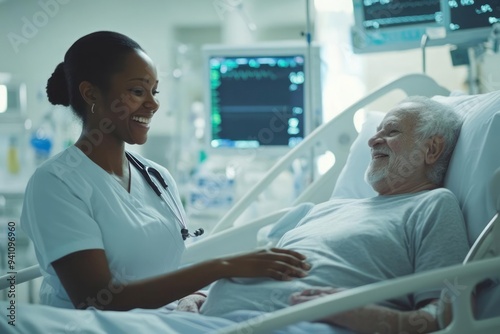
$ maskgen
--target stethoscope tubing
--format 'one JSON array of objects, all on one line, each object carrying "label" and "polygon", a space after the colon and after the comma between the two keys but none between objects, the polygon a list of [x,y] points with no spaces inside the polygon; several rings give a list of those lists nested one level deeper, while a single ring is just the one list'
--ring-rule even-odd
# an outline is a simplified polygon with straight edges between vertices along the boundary
[{"label": "stethoscope tubing", "polygon": [[[179,207],[172,194],[168,186],[163,189],[167,190],[165,192],[161,192],[161,196],[162,200],[166,203],[169,210],[171,212],[182,228],[187,229],[186,221],[186,217],[184,216],[183,212]],[[175,208],[175,213],[172,207],[167,200],[165,193],[168,195],[170,202],[174,204],[173,205]]]},{"label": "stethoscope tubing", "polygon": [[[144,178],[154,191],[165,203],[169,211],[174,217],[181,227],[183,229],[187,229],[186,218],[174,198],[167,184],[164,179],[159,172],[155,168],[145,165],[131,154],[127,152],[126,153],[127,158],[132,165],[142,174]],[[159,186],[153,179],[151,175],[161,184],[161,189]],[[165,191],[161,191],[162,187]],[[167,194],[168,198],[164,195]]]}]

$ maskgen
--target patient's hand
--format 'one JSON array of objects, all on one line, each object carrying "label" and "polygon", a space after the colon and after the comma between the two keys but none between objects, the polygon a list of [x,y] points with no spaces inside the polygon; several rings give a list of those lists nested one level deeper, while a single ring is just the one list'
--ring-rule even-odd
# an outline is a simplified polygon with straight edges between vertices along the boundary
[{"label": "patient's hand", "polygon": [[[316,321],[327,323],[327,324],[348,328],[360,333],[376,333],[377,331],[372,330],[377,324],[370,323],[367,332],[364,324],[361,328],[357,327],[357,324],[367,322],[365,314],[365,307],[355,309],[350,310],[323,318]],[[306,302],[325,296],[348,290],[345,288],[321,287],[316,287],[308,289],[295,293],[291,295],[289,301],[291,305],[294,305]],[[387,331],[380,331],[385,333]]]},{"label": "patient's hand", "polygon": [[313,288],[304,290],[300,292],[295,293],[290,296],[290,305],[294,305],[309,301],[324,296],[340,292],[346,290],[346,288],[321,287],[320,287],[316,287],[318,288]]},{"label": "patient's hand", "polygon": [[[374,304],[371,304],[331,315],[316,321],[349,329],[357,333],[363,334],[374,333],[385,333],[389,334],[394,333],[416,333],[420,334],[433,332],[439,329],[436,319],[425,307],[417,310],[407,311],[401,311]],[[298,304],[346,290],[345,288],[329,288],[319,287],[305,290],[301,292],[295,293],[290,296],[290,304],[294,305]],[[430,304],[438,303],[434,299]]]},{"label": "patient's hand", "polygon": [[201,307],[205,301],[206,297],[199,294],[192,294],[187,296],[180,300],[176,308],[177,311],[191,312],[195,313],[199,313]]}]

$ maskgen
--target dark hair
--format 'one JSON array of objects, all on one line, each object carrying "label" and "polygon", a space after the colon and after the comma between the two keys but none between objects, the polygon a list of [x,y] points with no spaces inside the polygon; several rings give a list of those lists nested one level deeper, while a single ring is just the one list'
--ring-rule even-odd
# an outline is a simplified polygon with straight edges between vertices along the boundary
[{"label": "dark hair", "polygon": [[64,62],[58,64],[54,72],[48,80],[46,90],[48,99],[52,104],[57,105],[71,106],[78,117],[85,123],[85,102],[80,93],[79,86],[82,81],[88,81],[105,92],[109,89],[109,85],[110,77],[122,69],[125,57],[130,53],[137,50],[143,51],[140,45],[125,35],[114,32],[106,31],[99,31],[84,36],[77,40],[67,51],[64,58]]}]

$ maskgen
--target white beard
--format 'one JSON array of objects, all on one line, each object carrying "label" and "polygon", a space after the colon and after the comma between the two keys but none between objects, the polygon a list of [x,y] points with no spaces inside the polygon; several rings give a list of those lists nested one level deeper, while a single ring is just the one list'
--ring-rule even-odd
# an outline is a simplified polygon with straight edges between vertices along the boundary
[{"label": "white beard", "polygon": [[382,182],[389,186],[392,186],[397,183],[406,182],[407,179],[413,177],[415,170],[415,166],[413,166],[409,159],[409,155],[398,156],[394,160],[394,156],[389,156],[386,164],[376,167],[374,166],[375,160],[372,159],[365,173],[365,181],[373,187]]},{"label": "white beard", "polygon": [[375,184],[386,178],[387,178],[389,170],[388,165],[381,167],[383,168],[374,169],[373,166],[373,160],[369,165],[365,173],[364,180],[373,187],[374,185]]}]

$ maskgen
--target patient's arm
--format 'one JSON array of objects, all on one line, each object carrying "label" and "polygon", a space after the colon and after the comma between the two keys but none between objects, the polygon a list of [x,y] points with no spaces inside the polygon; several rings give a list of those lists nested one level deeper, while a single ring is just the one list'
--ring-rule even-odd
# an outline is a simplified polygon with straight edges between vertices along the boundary
[{"label": "patient's arm", "polygon": [[[415,311],[401,311],[373,304],[351,310],[319,320],[333,325],[344,327],[359,333],[409,333],[430,333],[439,329],[436,318],[435,306],[438,300],[432,300],[424,306]],[[308,301],[316,298],[345,290],[346,289],[324,288],[311,289],[292,295],[290,299],[291,304],[296,304]]]}]

